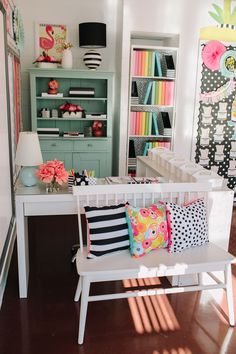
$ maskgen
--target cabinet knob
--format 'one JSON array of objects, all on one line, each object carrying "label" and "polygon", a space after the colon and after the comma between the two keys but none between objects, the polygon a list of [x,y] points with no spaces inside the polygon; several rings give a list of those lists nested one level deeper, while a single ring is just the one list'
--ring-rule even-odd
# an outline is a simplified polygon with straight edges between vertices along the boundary
[{"label": "cabinet knob", "polygon": [[56,143],[52,143],[51,145],[52,147],[56,147]]},{"label": "cabinet knob", "polygon": [[89,147],[91,147],[94,146],[90,143],[86,145]]}]

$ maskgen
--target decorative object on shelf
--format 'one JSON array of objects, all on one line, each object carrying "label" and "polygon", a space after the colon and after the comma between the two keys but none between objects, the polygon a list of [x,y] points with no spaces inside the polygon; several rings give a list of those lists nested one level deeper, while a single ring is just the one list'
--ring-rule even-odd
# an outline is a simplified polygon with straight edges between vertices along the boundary
[{"label": "decorative object on shelf", "polygon": [[59,108],[62,112],[62,117],[67,117],[82,118],[84,110],[81,106],[67,102],[66,103],[60,106]]},{"label": "decorative object on shelf", "polygon": [[56,160],[47,161],[47,163],[41,164],[38,169],[36,173],[36,175],[39,179],[41,181],[46,184],[46,188],[47,192],[55,192],[59,190],[59,187],[68,181],[68,173],[65,169],[63,162],[55,159]]},{"label": "decorative object on shelf", "polygon": [[42,52],[44,52],[48,55],[54,57],[56,62],[61,62],[63,49],[63,43],[67,41],[67,26],[65,25],[51,24],[41,24],[41,23],[36,25],[36,55],[38,56],[42,54]]},{"label": "decorative object on shelf", "polygon": [[14,7],[12,16],[13,18],[13,34],[15,42],[20,51],[22,51],[24,47],[24,28],[22,19],[18,9],[15,5]]},{"label": "decorative object on shelf", "polygon": [[106,47],[106,24],[102,23],[94,22],[88,22],[84,23],[79,23],[79,46],[82,48],[90,48],[90,50],[84,54],[83,60],[85,65],[91,70],[96,70],[100,65],[102,60],[101,55],[102,54],[92,49],[97,48],[102,48]]},{"label": "decorative object on shelf", "polygon": [[58,118],[58,110],[56,109],[52,109],[51,113],[51,117],[54,118]]},{"label": "decorative object on shelf", "polygon": [[92,123],[92,128],[93,136],[96,137],[102,137],[103,135],[103,123],[100,121],[97,120]]},{"label": "decorative object on shelf", "polygon": [[43,52],[40,56],[39,55],[33,63],[34,64],[38,64],[36,65],[40,68],[57,68],[59,62],[55,59],[55,57],[47,55],[46,52]]},{"label": "decorative object on shelf", "polygon": [[92,137],[93,136],[93,132],[92,127],[86,126],[84,128],[84,136],[87,137]]},{"label": "decorative object on shelf", "polygon": [[57,92],[59,85],[58,81],[54,79],[51,79],[48,83],[48,94],[52,95],[57,94]]},{"label": "decorative object on shelf", "polygon": [[61,64],[62,68],[67,69],[71,69],[73,66],[73,60],[71,48],[74,46],[69,42],[64,42],[63,45],[62,59]]},{"label": "decorative object on shelf", "polygon": [[48,108],[44,108],[41,110],[41,114],[42,118],[50,118],[50,110]]},{"label": "decorative object on shelf", "polygon": [[37,181],[35,173],[36,173],[36,166],[40,165],[43,161],[38,136],[36,132],[20,132],[18,144],[16,154],[15,163],[20,166],[22,166],[21,170],[20,175],[21,180],[24,186],[32,186],[36,185]]}]

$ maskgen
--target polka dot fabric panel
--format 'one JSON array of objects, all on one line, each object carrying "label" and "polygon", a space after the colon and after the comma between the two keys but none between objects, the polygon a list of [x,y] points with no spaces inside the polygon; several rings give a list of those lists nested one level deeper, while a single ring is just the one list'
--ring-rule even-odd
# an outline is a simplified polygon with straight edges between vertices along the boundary
[{"label": "polka dot fabric panel", "polygon": [[170,243],[168,249],[169,253],[174,253],[183,251],[183,250],[191,247],[203,245],[204,243],[208,242],[208,229],[206,215],[206,211],[205,204],[203,200],[198,200],[192,203],[191,203],[186,206],[180,206],[174,203],[166,203],[167,207],[167,216],[170,232]]},{"label": "polka dot fabric panel", "polygon": [[[213,101],[205,102],[201,100],[199,101],[199,105],[197,125],[197,131],[195,157],[195,161],[207,169],[212,170],[224,178],[228,187],[232,189],[236,188],[236,118],[233,116],[236,109],[236,88],[233,88],[232,90],[223,94]],[[223,76],[220,70],[213,71],[207,68],[203,61],[202,66],[200,82],[200,94],[214,93],[230,83],[230,78]],[[236,47],[229,45],[225,47],[227,51],[233,50],[236,51]],[[207,42],[202,44],[201,51],[205,49],[203,48]]]}]

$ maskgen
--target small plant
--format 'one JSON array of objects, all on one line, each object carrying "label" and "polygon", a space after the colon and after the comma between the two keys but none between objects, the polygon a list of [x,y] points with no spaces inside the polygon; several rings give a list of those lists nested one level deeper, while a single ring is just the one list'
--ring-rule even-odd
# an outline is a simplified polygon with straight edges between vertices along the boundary
[{"label": "small plant", "polygon": [[55,159],[56,160],[47,161],[47,163],[41,164],[38,169],[36,173],[36,176],[44,183],[49,185],[51,190],[56,189],[58,189],[58,186],[63,184],[67,182],[68,178],[68,172],[65,170],[63,162]]},{"label": "small plant", "polygon": [[227,24],[236,25],[236,5],[234,8],[231,13],[231,0],[224,0],[224,4],[223,9],[217,5],[216,4],[212,4],[216,12],[216,13],[209,11],[210,16],[216,21],[220,24]]},{"label": "small plant", "polygon": [[52,56],[50,56],[43,51],[42,53],[43,54],[39,56],[33,63],[33,64],[42,62],[53,63],[60,63]]},{"label": "small plant", "polygon": [[73,46],[71,42],[64,42],[63,44],[63,48],[64,50],[67,49],[71,49]]}]

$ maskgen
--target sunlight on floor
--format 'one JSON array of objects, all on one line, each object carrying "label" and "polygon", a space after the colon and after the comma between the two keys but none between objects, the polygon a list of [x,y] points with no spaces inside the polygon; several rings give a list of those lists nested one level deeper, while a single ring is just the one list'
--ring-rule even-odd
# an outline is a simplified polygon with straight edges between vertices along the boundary
[{"label": "sunlight on floor", "polygon": [[[155,296],[136,297],[128,298],[128,302],[136,331],[140,334],[164,331],[173,331],[181,328],[166,295],[153,295]],[[158,278],[149,278],[147,279],[131,279],[123,280],[123,284],[125,288],[136,288],[142,286],[153,286],[161,284]],[[176,352],[177,354],[182,353],[180,352]]]},{"label": "sunlight on floor", "polygon": [[152,354],[192,354],[192,351],[188,348],[184,348],[180,347],[176,349],[174,348],[173,348],[169,350],[165,349],[162,351],[161,352],[154,350]]}]

